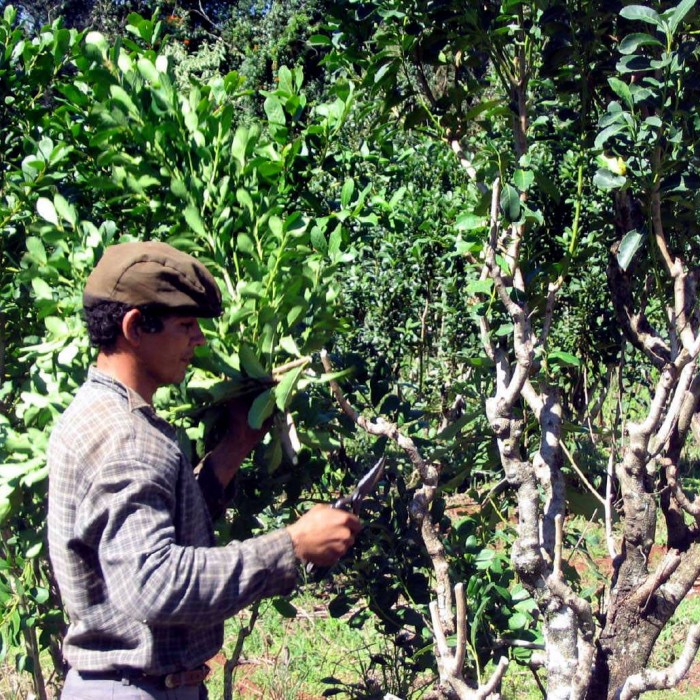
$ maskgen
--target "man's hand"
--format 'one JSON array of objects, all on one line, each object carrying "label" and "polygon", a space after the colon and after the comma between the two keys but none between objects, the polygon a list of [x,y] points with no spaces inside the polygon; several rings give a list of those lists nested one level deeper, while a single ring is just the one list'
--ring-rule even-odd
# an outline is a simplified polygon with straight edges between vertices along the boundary
[{"label": "man's hand", "polygon": [[327,567],[335,564],[354,542],[356,534],[361,530],[360,520],[353,514],[341,509],[335,509],[325,505],[317,505],[307,512],[287,529],[292,539],[296,556],[303,561],[314,565]]},{"label": "man's hand", "polygon": [[271,425],[271,419],[266,422],[261,429],[257,430],[249,425],[247,416],[253,397],[242,397],[231,400],[227,405],[228,423],[225,432],[216,447],[211,451],[209,459],[211,460],[214,473],[224,489],[233,478],[244,460],[268,431]]}]

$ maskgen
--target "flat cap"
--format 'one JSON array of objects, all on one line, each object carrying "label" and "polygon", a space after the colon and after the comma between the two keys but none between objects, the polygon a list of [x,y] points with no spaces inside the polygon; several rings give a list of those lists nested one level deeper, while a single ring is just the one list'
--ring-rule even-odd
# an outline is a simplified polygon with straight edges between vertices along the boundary
[{"label": "flat cap", "polygon": [[84,307],[89,308],[101,301],[117,301],[133,306],[154,305],[187,313],[200,317],[214,317],[222,314],[221,293],[213,277],[204,265],[191,256],[178,250],[166,243],[150,241],[122,243],[108,247],[87,280],[83,295]]}]

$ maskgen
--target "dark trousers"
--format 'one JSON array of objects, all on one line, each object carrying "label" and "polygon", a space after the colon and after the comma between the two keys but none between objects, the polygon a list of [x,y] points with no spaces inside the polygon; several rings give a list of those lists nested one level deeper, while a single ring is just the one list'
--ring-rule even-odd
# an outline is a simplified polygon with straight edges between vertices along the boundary
[{"label": "dark trousers", "polygon": [[118,680],[94,679],[83,678],[71,668],[67,675],[63,690],[61,694],[61,700],[206,700],[207,696],[206,688],[203,683],[195,686],[184,686],[173,689],[163,688],[160,682],[146,679],[132,679],[127,686]]}]

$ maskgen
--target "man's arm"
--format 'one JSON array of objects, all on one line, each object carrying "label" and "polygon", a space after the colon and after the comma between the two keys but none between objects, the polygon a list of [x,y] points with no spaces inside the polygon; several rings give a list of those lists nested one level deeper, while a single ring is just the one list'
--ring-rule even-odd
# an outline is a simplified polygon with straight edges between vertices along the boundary
[{"label": "man's arm", "polygon": [[195,469],[195,474],[213,520],[221,516],[233,495],[233,480],[243,462],[269,429],[269,424],[265,424],[261,430],[250,428],[247,417],[251,402],[236,398],[227,405],[228,423],[227,431],[214,449],[205,456]]}]

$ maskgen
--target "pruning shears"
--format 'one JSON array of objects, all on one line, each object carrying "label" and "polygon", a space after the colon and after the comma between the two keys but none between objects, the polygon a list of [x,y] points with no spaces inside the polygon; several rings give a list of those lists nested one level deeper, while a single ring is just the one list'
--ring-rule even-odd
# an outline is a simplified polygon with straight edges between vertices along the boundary
[{"label": "pruning shears", "polygon": [[356,487],[352,493],[341,497],[336,500],[331,508],[351,510],[355,515],[359,515],[362,503],[367,496],[374,491],[383,474],[387,456],[383,455],[376,463],[359,481]]},{"label": "pruning shears", "polygon": [[[358,516],[363,502],[367,496],[373,492],[383,475],[387,457],[383,455],[366,474],[362,476],[353,492],[339,498],[330,506],[335,509],[340,509],[349,510]],[[313,563],[307,563],[306,570],[309,574],[316,569]]]}]

